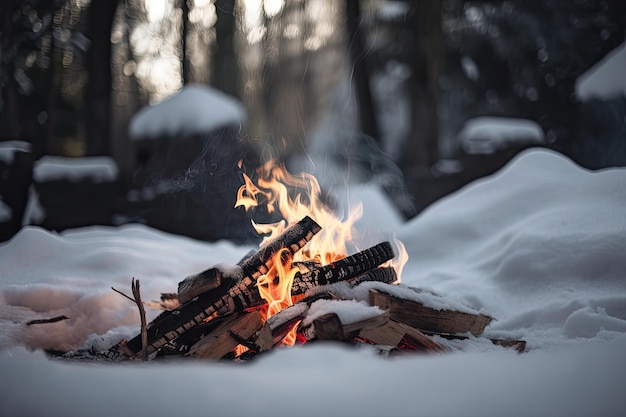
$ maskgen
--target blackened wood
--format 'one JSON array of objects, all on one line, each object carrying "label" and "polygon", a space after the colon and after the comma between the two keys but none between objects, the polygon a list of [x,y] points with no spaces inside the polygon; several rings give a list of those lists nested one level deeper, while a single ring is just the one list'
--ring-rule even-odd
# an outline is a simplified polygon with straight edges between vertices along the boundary
[{"label": "blackened wood", "polygon": [[381,282],[391,284],[397,281],[397,273],[393,267],[380,267],[371,270],[349,281],[350,286],[353,288],[365,282]]},{"label": "blackened wood", "polygon": [[69,319],[70,318],[64,315],[60,315],[62,316],[58,316],[46,319],[37,319],[31,320],[26,323],[27,326],[29,326],[37,324],[45,324],[58,322],[60,321]]},{"label": "blackened wood", "polygon": [[217,268],[209,268],[209,269],[187,277],[178,284],[178,300],[181,305],[189,301],[193,298],[205,292],[218,288],[221,282],[222,275],[220,270]]},{"label": "blackened wood", "polygon": [[240,342],[237,337],[233,337],[232,332],[236,333],[240,338],[247,339],[253,338],[263,325],[263,320],[259,311],[254,311],[249,313],[245,312],[234,314],[230,317],[216,329],[193,345],[189,351],[188,355],[204,359],[218,360],[233,350]]},{"label": "blackened wood", "polygon": [[415,301],[397,298],[385,293],[373,289],[369,291],[369,303],[382,309],[390,311],[392,319],[406,324],[417,329],[426,330],[444,333],[461,334],[469,332],[475,336],[480,335],[493,318],[484,314],[474,314],[449,310],[435,310]]},{"label": "blackened wood", "polygon": [[278,251],[282,249],[288,249],[291,254],[298,252],[311,238],[321,230],[320,226],[307,215],[300,221],[287,229],[279,236],[259,249],[255,254],[247,258],[242,262],[241,267],[243,271],[244,277],[249,277],[254,280],[268,272],[270,268],[269,262]]},{"label": "blackened wood", "polygon": [[305,293],[308,289],[321,285],[333,284],[337,282],[351,279],[363,274],[375,268],[394,257],[394,251],[389,242],[383,242],[376,245],[351,256],[346,257],[327,265],[317,268],[307,269],[303,272],[298,272],[294,278],[291,291],[293,295]]},{"label": "blackened wood", "polygon": [[[222,277],[220,286],[199,296],[194,298],[176,310],[165,312],[156,318],[148,327],[148,336],[149,344],[146,350],[148,354],[153,353],[166,344],[171,342],[193,327],[208,320],[236,312],[265,303],[256,286],[256,279],[269,271],[269,264],[273,256],[283,249],[292,254],[300,249],[322,228],[308,216],[299,222],[291,226],[275,239],[267,244],[256,253],[245,260],[241,266],[244,273],[244,278],[237,282],[228,277]],[[126,347],[137,354],[141,349],[141,342],[138,335],[124,344]],[[112,358],[118,356],[119,349],[114,346],[111,353]]]}]

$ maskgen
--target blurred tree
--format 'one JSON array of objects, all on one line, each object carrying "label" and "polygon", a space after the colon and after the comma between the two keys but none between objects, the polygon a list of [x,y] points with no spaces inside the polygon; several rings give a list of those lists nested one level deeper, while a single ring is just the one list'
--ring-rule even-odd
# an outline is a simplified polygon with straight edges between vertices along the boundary
[{"label": "blurred tree", "polygon": [[239,90],[239,80],[240,76],[235,51],[235,40],[236,22],[234,14],[235,8],[235,0],[216,0],[215,5],[217,20],[215,24],[216,38],[215,47],[212,59],[213,75],[212,80],[212,84],[216,87],[229,94],[237,97],[241,97],[241,93]]},{"label": "blurred tree", "polygon": [[85,115],[86,155],[108,155],[111,151],[110,138],[111,126],[111,96],[112,80],[111,69],[112,55],[111,32],[120,0],[92,0],[89,6],[87,20],[87,37],[89,41],[87,59],[88,80],[85,90],[85,99],[86,108]]},{"label": "blurred tree", "polygon": [[587,70],[613,49],[624,42],[626,23],[626,4],[620,0],[583,0],[571,1],[547,0],[540,2],[513,0],[505,2],[448,0],[445,18],[446,31],[447,69],[443,82],[445,106],[442,122],[448,131],[445,138],[450,155],[460,151],[454,137],[467,118],[490,115],[527,118],[538,122],[546,133],[550,145],[566,153],[577,140],[580,129],[579,104],[575,95],[576,80]]},{"label": "blurred tree", "polygon": [[360,0],[346,0],[346,6],[347,28],[349,40],[348,47],[352,65],[352,70],[356,93],[359,120],[362,132],[371,137],[376,141],[380,141],[380,134],[378,126],[376,111],[372,97],[370,83],[369,68],[367,55],[367,51],[361,25]]}]

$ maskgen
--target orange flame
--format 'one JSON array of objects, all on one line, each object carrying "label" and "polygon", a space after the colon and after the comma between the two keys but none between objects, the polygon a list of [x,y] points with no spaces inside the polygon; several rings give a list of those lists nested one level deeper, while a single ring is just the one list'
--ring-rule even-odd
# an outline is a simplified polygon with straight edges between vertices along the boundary
[{"label": "orange flame", "polygon": [[[269,213],[279,213],[283,220],[272,224],[258,224],[253,221],[253,226],[259,234],[266,235],[261,243],[262,246],[282,233],[289,226],[308,216],[315,220],[323,228],[304,248],[292,256],[286,251],[277,253],[272,261],[272,266],[268,272],[256,281],[262,297],[269,303],[268,318],[293,303],[290,292],[293,279],[297,271],[291,264],[295,261],[313,261],[325,265],[347,256],[347,244],[356,246],[357,237],[353,225],[362,215],[362,204],[353,207],[345,218],[341,217],[327,204],[322,201],[320,185],[313,175],[306,173],[294,175],[289,173],[283,164],[270,160],[257,169],[258,178],[256,184],[244,173],[244,184],[238,191],[235,207],[243,206],[246,211],[263,204]],[[393,266],[400,277],[401,269],[409,258],[402,243],[396,240],[399,252],[395,259],[388,262],[385,266]],[[282,342],[290,345],[295,342],[295,330]]]}]

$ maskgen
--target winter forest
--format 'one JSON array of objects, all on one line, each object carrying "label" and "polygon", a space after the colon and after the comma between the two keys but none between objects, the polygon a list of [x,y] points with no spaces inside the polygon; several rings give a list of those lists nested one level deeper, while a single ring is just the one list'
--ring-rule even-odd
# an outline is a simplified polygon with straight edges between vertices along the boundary
[{"label": "winter forest", "polygon": [[[8,0],[0,5],[0,416],[167,415],[263,416],[568,415],[623,415],[626,411],[622,390],[626,382],[626,260],[626,3],[620,0],[124,0]],[[472,320],[472,327],[446,328],[451,320]],[[189,295],[186,284],[200,282],[211,286]],[[423,310],[417,324],[406,320],[418,307]],[[424,310],[443,320],[425,324]]]}]

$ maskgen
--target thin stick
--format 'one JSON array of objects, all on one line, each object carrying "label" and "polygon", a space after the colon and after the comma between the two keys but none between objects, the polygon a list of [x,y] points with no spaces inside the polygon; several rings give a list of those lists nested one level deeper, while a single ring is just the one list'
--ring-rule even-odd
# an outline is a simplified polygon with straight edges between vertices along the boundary
[{"label": "thin stick", "polygon": [[113,287],[111,287],[112,290],[123,296],[131,301],[135,302],[135,299],[132,298],[127,295],[121,291],[118,290]]},{"label": "thin stick", "polygon": [[148,346],[147,325],[145,309],[141,299],[140,290],[140,284],[139,280],[135,280],[133,277],[131,285],[134,298],[134,302],[136,303],[139,309],[141,322],[141,330],[142,350],[138,353],[142,360],[148,360],[148,356],[146,348]]},{"label": "thin stick", "polygon": [[52,318],[44,319],[38,319],[32,320],[26,323],[27,327],[28,326],[36,324],[41,324],[54,323],[60,321],[69,319],[70,318],[64,315],[60,315],[62,316],[57,316]]}]

